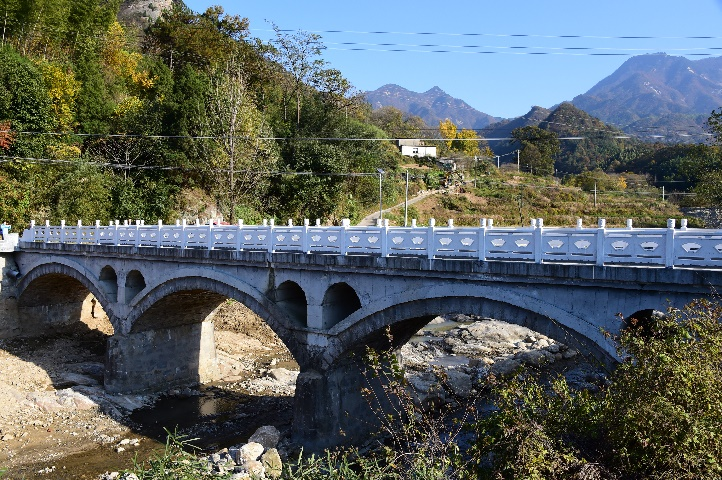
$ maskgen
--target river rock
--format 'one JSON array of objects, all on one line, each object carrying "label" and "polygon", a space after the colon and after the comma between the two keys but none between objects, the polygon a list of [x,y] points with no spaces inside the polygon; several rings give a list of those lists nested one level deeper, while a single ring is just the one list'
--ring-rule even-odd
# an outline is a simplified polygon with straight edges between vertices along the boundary
[{"label": "river rock", "polygon": [[283,368],[274,368],[269,371],[269,376],[281,383],[294,386],[299,373],[298,371],[293,371]]},{"label": "river rock", "polygon": [[249,439],[249,442],[253,442],[261,444],[265,450],[268,450],[276,447],[280,439],[280,431],[274,426],[262,426],[257,429]]},{"label": "river rock", "polygon": [[282,471],[282,461],[279,454],[278,450],[275,448],[271,448],[262,455],[261,459],[261,463],[264,465],[266,474],[269,477],[275,479],[280,478]]},{"label": "river rock", "polygon": [[244,469],[250,474],[252,478],[265,478],[265,467],[260,461],[256,460],[252,460],[247,462],[243,465]]},{"label": "river rock", "polygon": [[264,451],[264,447],[259,443],[253,442],[249,442],[241,447],[239,452],[239,456],[242,464],[246,464],[252,461],[257,461]]},{"label": "river rock", "polygon": [[490,370],[494,375],[498,375],[505,376],[514,373],[517,369],[521,367],[521,362],[512,358],[502,358],[495,360],[495,363],[491,366]]},{"label": "river rock", "polygon": [[448,385],[452,392],[459,397],[466,398],[470,395],[472,387],[472,381],[471,376],[459,370],[450,370],[446,372]]},{"label": "river rock", "polygon": [[507,348],[513,348],[516,343],[527,338],[531,331],[524,327],[495,320],[486,320],[476,322],[468,326],[466,330],[478,341],[485,343],[491,347],[500,346]]},{"label": "river rock", "polygon": [[413,390],[412,397],[417,405],[428,408],[434,405],[445,401],[445,393],[443,389],[435,376],[429,372],[425,372],[417,375],[410,375],[408,378],[409,383]]},{"label": "river rock", "polygon": [[538,366],[547,363],[553,363],[554,360],[552,355],[548,352],[544,350],[525,350],[517,353],[514,357],[517,360],[521,362]]},{"label": "river rock", "polygon": [[58,378],[57,383],[66,387],[70,387],[78,385],[89,386],[94,386],[99,385],[100,382],[96,379],[90,376],[78,373],[69,372],[65,372]]}]

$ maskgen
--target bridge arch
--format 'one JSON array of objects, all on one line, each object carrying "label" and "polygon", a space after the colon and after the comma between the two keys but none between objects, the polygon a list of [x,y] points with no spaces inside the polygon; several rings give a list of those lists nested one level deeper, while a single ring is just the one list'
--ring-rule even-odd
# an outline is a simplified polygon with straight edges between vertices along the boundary
[{"label": "bridge arch", "polygon": [[298,326],[304,328],[308,326],[308,302],[306,294],[301,286],[297,283],[288,279],[279,285],[273,291],[273,298],[276,304],[287,313],[290,319]]},{"label": "bridge arch", "polygon": [[137,296],[132,303],[133,308],[125,321],[124,332],[133,333],[159,328],[164,328],[199,323],[209,318],[226,299],[233,299],[242,303],[267,323],[285,344],[300,364],[306,357],[304,345],[297,340],[296,330],[298,326],[296,320],[270,298],[237,278],[215,272],[205,272],[203,277],[197,276],[197,269],[193,273],[180,270],[173,277],[162,280],[157,286],[148,287]]},{"label": "bridge arch", "polygon": [[17,285],[18,295],[18,309],[23,318],[34,321],[25,323],[24,330],[44,326],[65,326],[80,320],[84,304],[90,293],[107,314],[113,329],[117,329],[119,322],[113,311],[113,295],[106,290],[109,272],[105,269],[105,276],[96,276],[86,268],[65,260],[54,261],[36,266],[24,274]]},{"label": "bridge arch", "polygon": [[444,314],[471,314],[486,318],[493,318],[523,326],[592,355],[606,364],[616,362],[615,346],[598,327],[584,317],[551,304],[533,295],[493,288],[486,291],[458,286],[452,295],[422,290],[395,295],[372,303],[358,310],[329,330],[333,337],[331,344],[325,351],[321,360],[322,368],[330,367],[349,353],[368,345],[388,348],[388,342],[384,332],[390,327],[393,341],[392,347],[397,348],[403,345],[422,327],[435,317]]},{"label": "bridge arch", "polygon": [[142,291],[146,288],[146,282],[144,277],[139,270],[132,270],[126,275],[125,286],[125,303],[129,303]]},{"label": "bridge arch", "polygon": [[99,281],[100,287],[105,293],[110,301],[117,302],[118,284],[118,277],[114,268],[109,265],[107,265],[101,269],[99,276]]},{"label": "bridge arch", "polygon": [[344,282],[340,282],[332,285],[326,290],[322,304],[323,329],[330,329],[349,316],[361,308],[361,302],[357,293],[351,286]]}]

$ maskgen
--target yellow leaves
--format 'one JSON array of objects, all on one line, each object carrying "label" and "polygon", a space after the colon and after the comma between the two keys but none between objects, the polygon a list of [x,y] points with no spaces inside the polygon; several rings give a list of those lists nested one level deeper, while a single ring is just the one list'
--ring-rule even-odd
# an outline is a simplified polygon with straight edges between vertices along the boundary
[{"label": "yellow leaves", "polygon": [[81,83],[76,79],[72,70],[57,64],[44,61],[41,61],[38,65],[43,75],[44,81],[53,105],[53,109],[56,117],[59,129],[68,130],[72,128],[74,120],[74,108],[76,98],[81,88]]},{"label": "yellow leaves", "polygon": [[102,53],[104,64],[112,74],[128,81],[134,86],[142,90],[150,89],[154,85],[155,79],[148,71],[141,69],[140,64],[143,58],[141,54],[137,52],[129,52],[124,48],[126,44],[125,32],[123,28],[118,22],[114,22],[109,28]]},{"label": "yellow leaves", "polygon": [[459,132],[457,127],[449,118],[439,122],[439,129],[442,137],[443,137],[448,148],[459,151],[469,156],[478,156],[482,153],[479,146],[479,141],[475,140],[478,136],[475,130],[463,129]]},{"label": "yellow leaves", "polygon": [[460,145],[460,150],[464,153],[469,156],[477,156],[481,154],[478,140],[473,140],[477,138],[477,134],[475,130],[462,129],[457,135],[457,139],[461,140]]},{"label": "yellow leaves", "polygon": [[624,190],[627,188],[627,184],[625,179],[624,177],[620,175],[618,178],[618,182],[619,188],[620,190]]},{"label": "yellow leaves", "polygon": [[118,103],[114,111],[114,115],[122,117],[137,111],[140,110],[143,104],[139,98],[134,96],[130,96]]},{"label": "yellow leaves", "polygon": [[81,149],[76,145],[59,144],[61,145],[50,145],[46,147],[46,152],[49,157],[53,159],[67,160],[78,159],[81,155]]},{"label": "yellow leaves", "polygon": [[457,126],[449,119],[447,118],[443,121],[439,121],[439,129],[441,134],[443,138],[447,139],[445,142],[448,148],[452,148],[452,141],[456,138],[457,130]]}]

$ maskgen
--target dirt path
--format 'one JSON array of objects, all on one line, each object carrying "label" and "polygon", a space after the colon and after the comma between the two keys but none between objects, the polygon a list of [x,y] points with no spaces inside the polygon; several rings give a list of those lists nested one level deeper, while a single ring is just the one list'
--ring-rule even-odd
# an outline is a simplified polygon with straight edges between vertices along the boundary
[{"label": "dirt path", "polygon": [[[418,195],[408,200],[408,205],[412,205],[432,195],[442,193],[444,190],[424,190],[426,191],[421,191]],[[376,222],[379,217],[379,212],[377,211],[363,218],[357,225],[360,226],[372,226],[376,225]],[[382,210],[382,213],[385,214],[389,213],[393,210],[399,208],[404,208],[405,202],[401,203],[396,205]]]}]

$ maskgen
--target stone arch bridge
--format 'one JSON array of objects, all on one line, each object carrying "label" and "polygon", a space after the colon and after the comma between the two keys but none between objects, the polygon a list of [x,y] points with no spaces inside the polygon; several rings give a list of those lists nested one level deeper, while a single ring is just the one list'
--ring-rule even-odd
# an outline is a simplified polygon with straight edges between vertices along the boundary
[{"label": "stone arch bridge", "polygon": [[[368,346],[388,347],[389,329],[394,348],[402,345],[434,316],[446,313],[474,314],[517,323],[592,354],[603,361],[613,361],[616,352],[604,332],[618,333],[621,325],[619,314],[627,317],[644,310],[664,310],[710,294],[713,288],[722,284],[722,270],[699,262],[720,262],[714,252],[722,237],[710,231],[688,231],[685,239],[674,229],[586,229],[544,229],[540,222],[527,229],[495,229],[489,224],[473,229],[414,227],[403,231],[383,226],[359,228],[355,227],[265,227],[159,226],[64,227],[34,227],[27,231],[13,255],[17,267],[17,305],[21,318],[35,318],[48,325],[77,321],[84,300],[91,292],[108,315],[115,331],[108,341],[104,388],[113,392],[145,391],[213,380],[217,377],[212,321],[214,312],[227,298],[239,300],[264,319],[285,343],[301,367],[294,403],[294,431],[313,449],[351,440],[363,430],[358,419],[368,417],[368,407],[360,393],[362,378],[358,354]],[[573,247],[566,250],[567,257],[548,257],[562,243],[591,244],[594,255],[572,257]],[[234,242],[249,236],[265,245],[224,247],[213,243],[224,236],[218,232],[234,232]],[[647,244],[630,257],[615,256],[615,241],[629,244]],[[326,235],[341,243],[340,250],[313,248],[314,238]],[[710,251],[707,259],[689,258],[690,242]],[[355,251],[351,248],[364,241],[381,244],[380,251]],[[298,248],[281,244],[283,238],[296,232]],[[182,244],[164,246],[161,240],[171,238],[179,231]],[[504,253],[499,238],[514,242],[515,247]],[[652,241],[663,251],[654,259],[648,248]],[[396,254],[390,249],[407,241],[408,249]],[[144,244],[143,234],[153,238]]]}]

